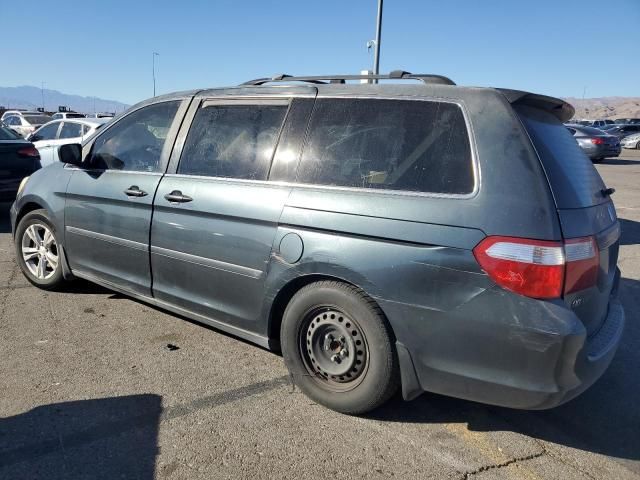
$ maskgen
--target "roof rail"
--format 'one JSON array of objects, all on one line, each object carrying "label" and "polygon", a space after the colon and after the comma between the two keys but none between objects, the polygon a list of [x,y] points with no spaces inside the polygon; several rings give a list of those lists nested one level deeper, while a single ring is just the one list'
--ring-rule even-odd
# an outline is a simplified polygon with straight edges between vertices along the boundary
[{"label": "roof rail", "polygon": [[456,85],[452,80],[444,76],[432,74],[414,74],[400,70],[395,70],[386,75],[335,75],[313,76],[293,76],[285,74],[279,74],[269,77],[254,79],[241,84],[247,86],[259,86],[267,83],[282,82],[292,82],[296,81],[317,84],[324,84],[333,83],[344,84],[348,80],[419,80],[426,84]]}]

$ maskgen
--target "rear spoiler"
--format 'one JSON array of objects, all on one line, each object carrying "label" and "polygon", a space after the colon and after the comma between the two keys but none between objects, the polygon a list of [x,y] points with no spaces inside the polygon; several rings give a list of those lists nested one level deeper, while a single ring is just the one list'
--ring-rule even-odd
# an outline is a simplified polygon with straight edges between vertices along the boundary
[{"label": "rear spoiler", "polygon": [[549,112],[556,116],[560,121],[565,122],[572,118],[575,113],[574,107],[561,99],[522,91],[506,89],[496,89],[502,93],[511,104],[516,105],[524,105],[544,110]]}]

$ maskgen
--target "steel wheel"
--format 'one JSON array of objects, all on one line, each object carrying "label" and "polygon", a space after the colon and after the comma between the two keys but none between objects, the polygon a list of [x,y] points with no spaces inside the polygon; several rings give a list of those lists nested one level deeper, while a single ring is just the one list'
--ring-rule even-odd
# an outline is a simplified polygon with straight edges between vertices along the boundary
[{"label": "steel wheel", "polygon": [[344,392],[354,388],[360,384],[368,367],[369,352],[367,342],[362,330],[356,321],[334,307],[321,307],[310,312],[305,318],[300,331],[300,352],[307,370],[312,377],[324,387],[336,392]]},{"label": "steel wheel", "polygon": [[27,268],[32,275],[40,280],[47,280],[57,272],[59,261],[57,242],[49,227],[43,224],[37,223],[28,226],[24,231],[21,242],[21,249],[22,257]]}]

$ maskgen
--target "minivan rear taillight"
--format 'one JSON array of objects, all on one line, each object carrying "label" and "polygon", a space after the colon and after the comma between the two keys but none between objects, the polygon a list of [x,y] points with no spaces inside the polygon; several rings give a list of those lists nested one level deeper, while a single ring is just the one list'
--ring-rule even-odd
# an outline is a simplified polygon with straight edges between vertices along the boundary
[{"label": "minivan rear taillight", "polygon": [[584,289],[595,284],[598,270],[597,246],[592,236],[560,242],[535,240],[511,237],[492,236],[486,238],[475,247],[473,252],[480,265],[497,284],[507,289],[526,296],[536,298],[558,298],[565,294]]},{"label": "minivan rear taillight", "polygon": [[564,290],[565,294],[576,292],[595,285],[597,281],[599,262],[598,247],[593,237],[585,237],[581,238],[571,239],[565,241],[566,272]]}]

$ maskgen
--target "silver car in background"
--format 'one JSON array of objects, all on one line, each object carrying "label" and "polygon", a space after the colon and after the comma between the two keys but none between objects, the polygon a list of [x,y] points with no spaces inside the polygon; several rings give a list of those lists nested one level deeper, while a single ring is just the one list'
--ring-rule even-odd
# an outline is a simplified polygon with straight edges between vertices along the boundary
[{"label": "silver car in background", "polygon": [[8,111],[1,117],[4,124],[20,135],[25,138],[36,130],[42,125],[50,121],[51,117],[40,112],[29,112],[25,111],[21,112],[17,111]]},{"label": "silver car in background", "polygon": [[640,151],[640,133],[630,135],[626,137],[621,140],[621,145],[623,148],[630,149],[639,149]]},{"label": "silver car in background", "polygon": [[104,124],[111,120],[110,118],[74,118],[76,119],[55,120],[45,124],[26,138],[33,143],[40,153],[42,168],[59,160],[57,150],[60,145],[75,143],[80,143],[93,134],[99,128]]},{"label": "silver car in background", "polygon": [[565,124],[566,127],[573,136],[584,153],[595,163],[597,163],[608,157],[618,157],[621,151],[620,142],[617,136],[607,134],[605,131],[592,127],[575,124]]}]

